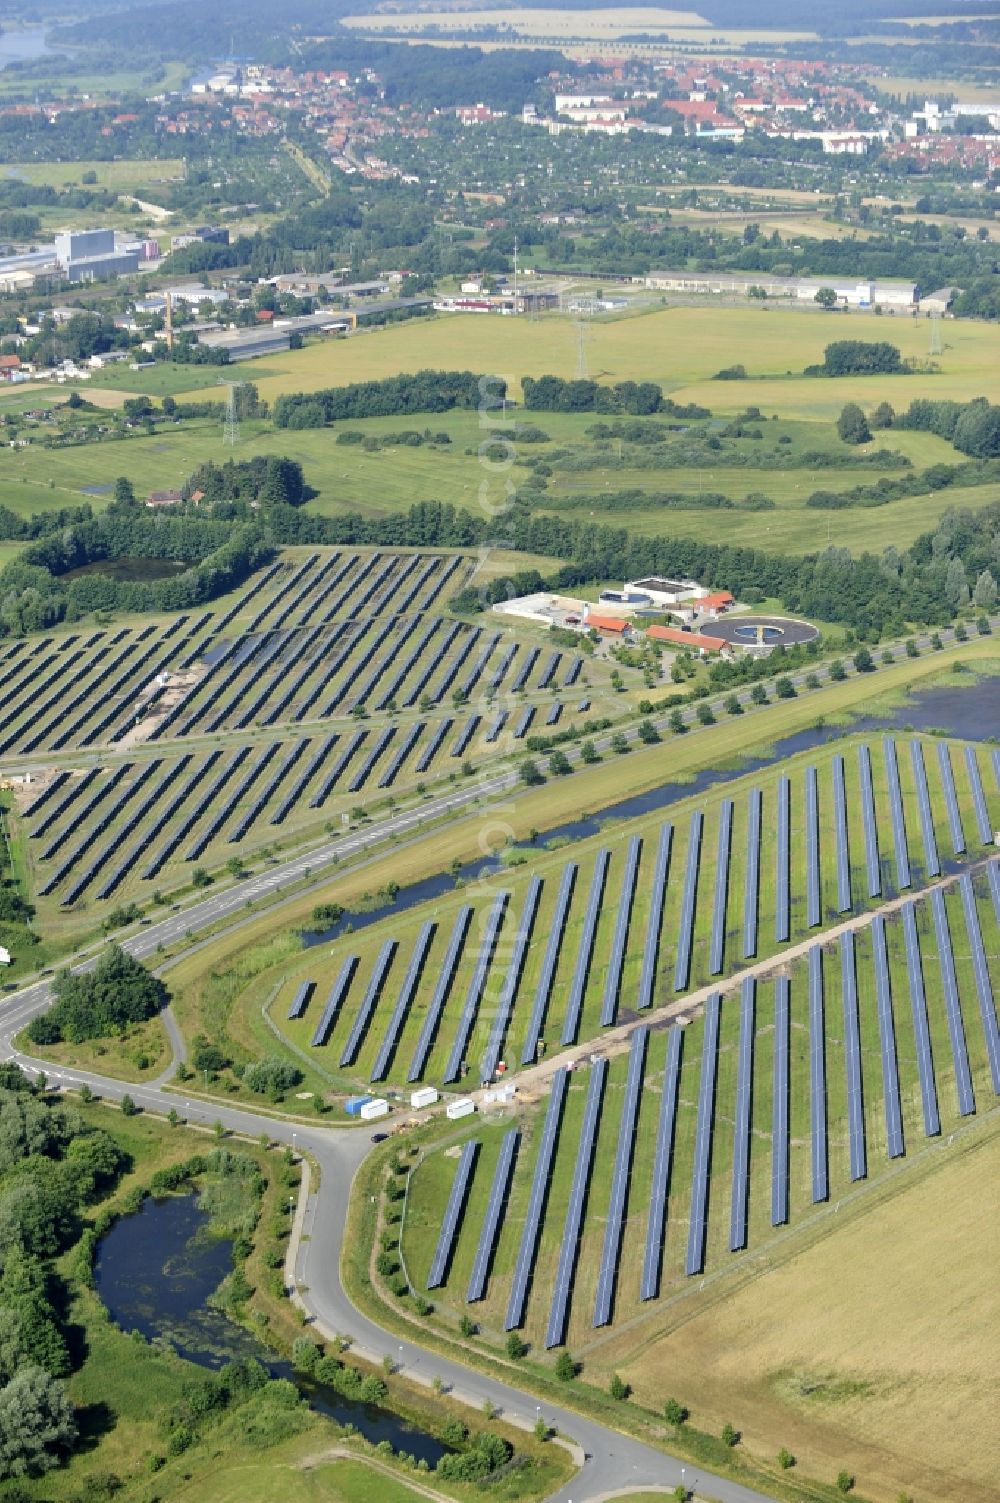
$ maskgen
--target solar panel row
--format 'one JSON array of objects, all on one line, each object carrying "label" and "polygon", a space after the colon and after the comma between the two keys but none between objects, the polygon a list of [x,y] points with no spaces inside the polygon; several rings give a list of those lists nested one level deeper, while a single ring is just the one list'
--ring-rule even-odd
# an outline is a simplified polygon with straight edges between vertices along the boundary
[{"label": "solar panel row", "polygon": [[521,1060],[522,1065],[534,1063],[537,1053],[538,1045],[548,1006],[578,872],[576,863],[568,863],[563,869],[555,910],[552,918],[548,941],[537,986]]},{"label": "solar panel row", "polygon": [[310,1042],[312,1047],[321,1047],[326,1044],[348,992],[359,963],[358,956],[347,956],[343,962],[329,994],[322,1013]]},{"label": "solar panel row", "polygon": [[910,902],[904,905],[901,911],[903,924],[912,1017],[915,1037],[925,1136],[937,1136],[940,1132],[940,1121],[921,958],[914,903]]},{"label": "solar panel row", "polygon": [[752,788],[748,796],[748,811],[744,906],[743,941],[743,959],[753,958],[757,952],[759,903],[760,862],[763,800],[762,791],[758,788]]},{"label": "solar panel row", "polygon": [[673,824],[666,823],[661,826],[658,840],[657,853],[650,895],[636,1008],[642,1010],[649,1008],[653,1003],[662,927],[663,913],[668,879],[673,833]]},{"label": "solar panel row", "polygon": [[383,1079],[387,1073],[396,1049],[400,1032],[412,1002],[437,925],[435,921],[429,920],[422,925],[412,951],[408,967],[384,1036],[376,1056],[370,1077],[371,1082]]},{"label": "solar panel row", "polygon": [[808,927],[818,927],[822,920],[821,893],[818,777],[815,766],[809,766],[806,770],[806,916]]},{"label": "solar panel row", "polygon": [[503,981],[482,1065],[482,1079],[487,1081],[492,1079],[497,1069],[520,984],[535,922],[543,885],[542,879],[536,876],[532,878],[527,889],[518,927],[510,956],[505,968]]},{"label": "solar panel row", "polygon": [[972,879],[966,872],[959,881],[977,991],[980,1013],[994,1093],[1000,1095],[1000,1032],[998,1028],[995,1001]]},{"label": "solar panel row", "polygon": [[474,972],[470,982],[443,1078],[446,1083],[456,1080],[462,1071],[466,1050],[482,997],[497,941],[504,919],[511,893],[504,891],[497,896],[489,912]]},{"label": "solar panel row", "polygon": [[595,1144],[601,1113],[608,1066],[607,1060],[601,1057],[592,1066],[559,1255],[544,1345],[549,1349],[564,1342],[570,1296],[573,1284],[587,1194],[591,1176]]},{"label": "solar panel row", "polygon": [[640,1296],[643,1301],[657,1297],[659,1292],[665,1234],[667,1198],[669,1194],[683,1035],[682,1028],[672,1027],[667,1034],[666,1058],[656,1141]]},{"label": "solar panel row", "polygon": [[978,759],[975,748],[967,744],[964,753],[968,779],[972,794],[979,840],[982,845],[989,846],[993,844],[994,832],[989,813],[981,776]]},{"label": "solar panel row", "polygon": [[506,1310],[504,1328],[509,1331],[523,1325],[529,1284],[533,1270],[541,1227],[550,1184],[552,1164],[561,1123],[569,1076],[565,1069],[559,1069],[553,1076],[550,1096],[540,1139],[538,1155],[535,1163],[519,1247]]},{"label": "solar panel row", "polygon": [[777,792],[775,933],[776,943],[786,943],[790,936],[790,819],[791,787],[790,780],[784,776],[779,779]]},{"label": "solar panel row", "polygon": [[427,1279],[427,1289],[437,1288],[445,1282],[459,1225],[465,1208],[469,1188],[479,1149],[479,1141],[469,1140],[463,1145]]},{"label": "solar panel row", "polygon": [[755,1021],[756,983],[754,977],[746,977],[742,983],[736,1102],[734,1117],[734,1136],[729,1249],[734,1252],[746,1247],[749,1200],[750,1137]]},{"label": "solar panel row", "polygon": [[565,1047],[576,1042],[584,995],[588,981],[597,926],[602,904],[610,856],[606,849],[600,849],[595,859],[587,905],[568,996],[567,1007],[560,1041]]},{"label": "solar panel row", "polygon": [[860,1030],[856,966],[855,939],[854,932],[849,930],[841,935],[840,946],[842,992],[850,1171],[852,1182],[866,1177],[867,1171]]},{"label": "solar panel row", "polygon": [[695,810],[691,816],[683,893],[673,985],[675,991],[682,991],[687,987],[690,975],[697,889],[704,818],[701,810]]},{"label": "solar panel row", "polygon": [[945,1007],[952,1052],[960,1115],[970,1115],[976,1112],[964,1026],[959,997],[950,930],[943,894],[940,888],[933,888],[929,894],[938,950],[938,956],[944,993]]},{"label": "solar panel row", "polygon": [[315,990],[315,982],[307,979],[300,984],[295,993],[289,1008],[287,1016],[289,1021],[301,1019]]},{"label": "solar panel row", "polygon": [[893,835],[897,890],[901,891],[911,887],[911,878],[906,827],[895,743],[890,737],[883,740],[883,753],[887,778]]},{"label": "solar panel row", "polygon": [[721,805],[719,822],[713,908],[713,922],[710,943],[709,971],[712,976],[720,974],[724,967],[724,960],[733,814],[734,805],[732,800],[726,798]]},{"label": "solar panel row", "polygon": [[708,1181],[711,1153],[718,1052],[720,1000],[718,992],[709,996],[705,1006],[696,1136],[689,1230],[685,1267],[686,1275],[700,1274],[704,1266]]},{"label": "solar panel row", "polygon": [[896,1038],[884,919],[877,914],[872,923],[872,937],[875,974],[876,1000],[879,1026],[887,1151],[890,1158],[902,1156],[905,1151],[901,1104]]},{"label": "solar panel row", "polygon": [[608,1324],[611,1319],[628,1199],[630,1178],[649,1033],[648,1027],[635,1030],[631,1040],[628,1072],[612,1177],[611,1196],[607,1215],[592,1323],[595,1328]]},{"label": "solar panel row", "polygon": [[837,913],[850,912],[852,907],[851,873],[844,758],[838,755],[833,758],[832,768],[837,876]]},{"label": "solar panel row", "polygon": [[953,851],[956,856],[965,853],[966,843],[962,823],[949,748],[945,741],[937,741],[937,754],[941,779],[944,792],[949,828]]},{"label": "solar panel row", "polygon": [[810,1039],[810,1094],[812,1201],[816,1203],[828,1199],[828,1163],[826,1097],[826,1068],[823,969],[821,948],[817,944],[808,951]]},{"label": "solar panel row", "polygon": [[881,867],[870,751],[867,745],[861,744],[858,748],[858,758],[862,813],[864,827],[867,885],[869,899],[881,895]]},{"label": "solar panel row", "polygon": [[462,953],[474,910],[471,906],[465,905],[457,913],[446,951],[407,1075],[408,1083],[421,1078],[438,1029],[441,1017],[453,984],[458,963]]},{"label": "solar panel row", "polygon": [[921,828],[925,870],[925,876],[939,877],[941,870],[928,788],[922,744],[915,740],[910,743],[911,759],[914,779],[916,787]]},{"label": "solar panel row", "polygon": [[339,1061],[340,1068],[345,1068],[353,1064],[367,1032],[398,947],[396,940],[390,938],[381,947],[367,987]]},{"label": "solar panel row", "polygon": [[619,997],[623,967],[642,849],[642,837],[636,835],[630,839],[627,851],[625,868],[618,900],[618,910],[603,994],[600,1021],[602,1026],[610,1026],[614,1021]]},{"label": "solar panel row", "polygon": [[790,1028],[790,982],[788,976],[780,976],[775,979],[774,998],[774,1026],[772,1106],[771,1225],[776,1226],[786,1224],[789,1217],[789,1050]]},{"label": "solar panel row", "polygon": [[472,1270],[466,1293],[466,1301],[470,1303],[480,1300],[484,1297],[502,1219],[507,1203],[511,1180],[520,1142],[520,1133],[516,1128],[508,1130],[503,1139],[481,1228]]}]

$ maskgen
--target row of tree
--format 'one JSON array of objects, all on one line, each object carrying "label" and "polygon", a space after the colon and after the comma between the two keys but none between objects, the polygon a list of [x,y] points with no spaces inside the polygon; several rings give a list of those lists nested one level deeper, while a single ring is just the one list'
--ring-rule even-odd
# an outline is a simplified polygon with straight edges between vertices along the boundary
[{"label": "row of tree", "polygon": [[274,406],[274,422],[277,427],[295,429],[322,427],[341,420],[440,412],[457,408],[500,407],[506,395],[506,383],[498,378],[484,377],[469,371],[424,370],[411,375],[402,375],[307,393],[294,393],[279,395]]}]

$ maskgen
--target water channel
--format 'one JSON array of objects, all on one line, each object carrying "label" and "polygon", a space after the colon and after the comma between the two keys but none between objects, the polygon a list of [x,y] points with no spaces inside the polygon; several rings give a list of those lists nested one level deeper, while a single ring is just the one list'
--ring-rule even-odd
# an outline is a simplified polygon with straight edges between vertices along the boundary
[{"label": "water channel", "polygon": [[[989,676],[916,692],[904,705],[878,715],[857,717],[848,723],[813,726],[776,741],[764,754],[744,757],[737,766],[705,769],[686,781],[667,781],[651,789],[605,807],[600,812],[541,831],[532,845],[540,851],[598,834],[609,822],[640,817],[773,765],[793,755],[831,744],[847,735],[886,732],[943,730],[959,739],[980,740],[1000,737],[1000,676]],[[337,923],[320,932],[305,934],[305,947],[326,943],[347,932],[357,932],[391,914],[397,914],[453,891],[457,882],[466,883],[502,871],[502,859],[478,859],[461,867],[457,874],[441,873],[401,888],[394,899],[362,912],[347,912]]]}]

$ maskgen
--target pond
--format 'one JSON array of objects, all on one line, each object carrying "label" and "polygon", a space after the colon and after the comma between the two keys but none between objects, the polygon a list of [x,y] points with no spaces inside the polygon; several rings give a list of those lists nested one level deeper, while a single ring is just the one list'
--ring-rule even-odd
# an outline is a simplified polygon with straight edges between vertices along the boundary
[{"label": "pond", "polygon": [[[745,757],[738,766],[705,769],[687,781],[670,781],[601,809],[599,813],[560,825],[539,834],[533,848],[542,849],[599,834],[610,821],[629,819],[645,815],[772,765],[788,757],[826,745],[850,734],[910,730],[942,730],[960,739],[985,740],[1000,735],[1000,675],[974,679],[969,676],[964,683],[917,691],[906,704],[880,715],[855,718],[850,724],[818,725],[779,740],[763,755]],[[501,871],[503,862],[478,860],[464,865],[456,875],[441,873],[400,889],[395,899],[364,912],[348,912],[331,928],[303,936],[306,947],[331,941],[345,932],[362,930],[391,913],[397,914],[453,890],[457,881],[469,881]]]},{"label": "pond", "polygon": [[161,559],[123,557],[95,561],[68,571],[61,576],[66,581],[95,575],[112,579],[121,582],[148,583],[184,572],[190,565],[182,561]]},{"label": "pond", "polygon": [[448,1448],[388,1410],[348,1399],[331,1389],[312,1386],[305,1390],[296,1372],[246,1330],[207,1303],[232,1267],[231,1242],[210,1235],[207,1216],[193,1194],[156,1199],[147,1198],[137,1213],[120,1218],[99,1244],[94,1268],[96,1289],[115,1323],[126,1332],[138,1331],[150,1342],[169,1346],[180,1356],[203,1367],[219,1370],[229,1359],[256,1358],[273,1376],[292,1380],[305,1393],[313,1407],[343,1425],[350,1424],[375,1445],[387,1439],[395,1450],[408,1452],[433,1467]]},{"label": "pond", "polygon": [[48,46],[45,27],[28,27],[18,30],[5,30],[0,33],[0,70],[11,63],[35,59],[54,51]]}]

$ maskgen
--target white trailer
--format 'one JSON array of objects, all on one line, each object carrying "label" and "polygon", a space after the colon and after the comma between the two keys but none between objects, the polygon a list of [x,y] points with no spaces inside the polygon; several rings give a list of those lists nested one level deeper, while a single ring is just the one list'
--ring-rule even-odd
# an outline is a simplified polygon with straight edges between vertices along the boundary
[{"label": "white trailer", "polygon": [[411,1109],[421,1110],[434,1105],[439,1099],[439,1093],[434,1087],[426,1086],[418,1089],[411,1093],[410,1101]]},{"label": "white trailer", "polygon": [[359,1115],[362,1120],[368,1121],[387,1116],[389,1112],[389,1105],[387,1100],[380,1098],[376,1098],[362,1105]]},{"label": "white trailer", "polygon": [[458,1120],[474,1113],[476,1109],[474,1101],[469,1097],[456,1099],[446,1107],[446,1117],[451,1120]]}]

